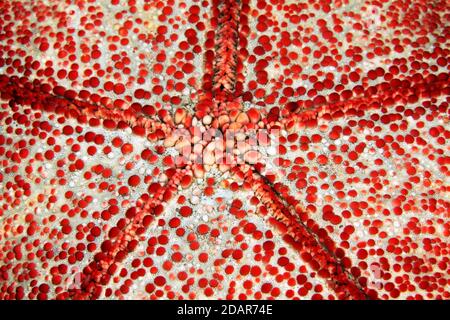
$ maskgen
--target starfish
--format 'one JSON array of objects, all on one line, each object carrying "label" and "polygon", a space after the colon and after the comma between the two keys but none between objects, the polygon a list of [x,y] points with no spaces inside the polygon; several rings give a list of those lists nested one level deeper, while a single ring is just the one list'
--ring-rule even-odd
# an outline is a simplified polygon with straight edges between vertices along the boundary
[{"label": "starfish", "polygon": [[1,2],[0,133],[0,298],[5,299],[193,299],[200,298],[249,299],[448,299],[449,270],[448,132],[448,6],[444,0],[425,4],[420,1],[262,1],[239,0],[184,1],[103,1],[48,1]]}]

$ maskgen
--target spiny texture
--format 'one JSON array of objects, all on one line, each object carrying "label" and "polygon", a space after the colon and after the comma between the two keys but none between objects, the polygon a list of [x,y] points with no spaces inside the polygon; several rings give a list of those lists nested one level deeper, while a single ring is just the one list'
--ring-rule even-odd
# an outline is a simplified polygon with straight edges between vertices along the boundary
[{"label": "spiny texture", "polygon": [[166,1],[122,0],[34,1],[0,1],[0,286],[0,299],[449,299],[450,270],[449,177],[449,6],[446,1],[392,0],[365,1],[213,0]]}]

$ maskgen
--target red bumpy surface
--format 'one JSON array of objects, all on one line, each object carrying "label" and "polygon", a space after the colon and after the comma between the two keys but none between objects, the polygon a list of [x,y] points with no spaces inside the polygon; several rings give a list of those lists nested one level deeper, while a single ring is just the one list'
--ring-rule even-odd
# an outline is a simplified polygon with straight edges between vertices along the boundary
[{"label": "red bumpy surface", "polygon": [[74,0],[0,1],[0,299],[450,299],[450,271],[449,98],[450,7],[447,1],[431,0],[308,0],[302,1],[280,0]]}]

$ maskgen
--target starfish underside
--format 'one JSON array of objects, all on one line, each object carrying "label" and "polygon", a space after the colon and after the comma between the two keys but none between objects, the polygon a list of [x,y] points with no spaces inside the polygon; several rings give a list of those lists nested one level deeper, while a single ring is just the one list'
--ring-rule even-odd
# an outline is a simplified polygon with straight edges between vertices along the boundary
[{"label": "starfish underside", "polygon": [[449,31],[450,11],[447,1],[351,1],[229,0],[149,1],[137,0],[71,1],[44,0],[38,1],[0,1],[0,252],[0,299],[427,299],[449,299],[450,268],[449,177]]}]

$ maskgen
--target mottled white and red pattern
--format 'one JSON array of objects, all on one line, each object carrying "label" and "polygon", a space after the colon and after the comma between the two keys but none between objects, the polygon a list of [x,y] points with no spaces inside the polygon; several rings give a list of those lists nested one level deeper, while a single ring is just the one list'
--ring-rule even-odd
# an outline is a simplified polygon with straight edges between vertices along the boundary
[{"label": "mottled white and red pattern", "polygon": [[[449,116],[450,4],[444,0],[300,0],[29,0],[0,2],[0,299],[450,299],[450,143]],[[258,138],[258,147],[252,150],[246,142],[251,132]],[[231,142],[222,139],[229,132],[237,137]],[[189,133],[184,139],[177,134],[182,130]]]}]

